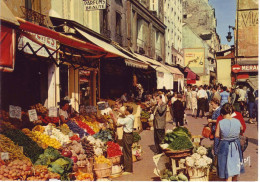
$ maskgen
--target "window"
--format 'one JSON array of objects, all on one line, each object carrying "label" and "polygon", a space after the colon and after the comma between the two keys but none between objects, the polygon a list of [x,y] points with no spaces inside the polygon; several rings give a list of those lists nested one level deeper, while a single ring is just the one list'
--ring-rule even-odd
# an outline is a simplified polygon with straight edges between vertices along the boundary
[{"label": "window", "polygon": [[184,16],[183,14],[183,18],[186,19],[187,17],[186,13]]},{"label": "window", "polygon": [[107,10],[103,10],[103,29],[108,30],[108,15]]},{"label": "window", "polygon": [[25,8],[30,9],[32,9],[32,4],[31,0],[25,0]]},{"label": "window", "polygon": [[121,35],[121,15],[120,14],[116,12],[116,33],[117,35]]}]

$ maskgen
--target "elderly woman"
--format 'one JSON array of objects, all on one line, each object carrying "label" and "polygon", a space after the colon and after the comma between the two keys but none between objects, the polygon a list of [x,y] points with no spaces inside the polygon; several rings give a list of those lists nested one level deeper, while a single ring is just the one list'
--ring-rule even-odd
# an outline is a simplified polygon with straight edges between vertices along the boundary
[{"label": "elderly woman", "polygon": [[223,120],[220,121],[217,125],[215,136],[215,137],[220,138],[220,141],[218,151],[218,174],[220,178],[225,179],[227,180],[225,181],[237,181],[237,177],[239,174],[244,172],[243,159],[241,147],[239,137],[240,132],[243,128],[243,127],[238,119],[232,117],[231,115],[233,111],[232,109],[232,105],[228,103],[226,103],[221,109],[221,115],[223,116]]}]

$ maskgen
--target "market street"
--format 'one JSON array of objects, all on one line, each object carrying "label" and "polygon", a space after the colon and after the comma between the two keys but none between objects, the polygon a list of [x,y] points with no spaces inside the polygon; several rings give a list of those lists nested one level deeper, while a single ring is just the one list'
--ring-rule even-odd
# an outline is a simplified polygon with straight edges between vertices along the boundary
[{"label": "market street", "polygon": [[[142,138],[140,142],[143,152],[142,160],[134,163],[134,173],[130,175],[122,176],[112,179],[114,181],[156,181],[160,180],[153,172],[155,165],[152,159],[153,155],[154,144],[153,135],[153,131],[148,130],[144,130],[140,134]],[[248,147],[244,153],[245,167],[246,172],[239,177],[239,181],[257,181],[258,179],[258,133],[256,124],[247,124],[247,128],[245,134],[249,139],[249,143]],[[195,119],[190,115],[191,111],[186,111],[188,123],[187,127],[193,135],[201,135],[202,129],[207,122],[206,118],[200,119],[202,118]],[[209,146],[214,142],[207,139],[202,140],[202,145]],[[167,129],[171,129],[172,125],[172,121],[167,124]],[[249,119],[245,118],[245,122]],[[251,164],[251,167],[248,166]]]}]

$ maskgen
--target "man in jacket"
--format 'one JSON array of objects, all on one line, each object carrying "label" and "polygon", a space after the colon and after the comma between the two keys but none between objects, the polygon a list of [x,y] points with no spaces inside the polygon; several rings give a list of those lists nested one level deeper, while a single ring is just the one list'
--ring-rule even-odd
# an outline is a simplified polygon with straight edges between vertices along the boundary
[{"label": "man in jacket", "polygon": [[180,94],[177,95],[177,99],[174,103],[172,107],[172,108],[174,112],[173,117],[176,123],[176,127],[180,126],[178,125],[182,126],[184,125],[184,121],[183,123],[184,117],[184,110],[185,110],[182,100],[181,102],[182,98],[182,95]]},{"label": "man in jacket", "polygon": [[157,95],[156,98],[157,104],[154,108],[153,110],[154,116],[154,138],[156,150],[156,153],[162,153],[162,150],[159,144],[161,143],[165,136],[166,118],[166,113],[167,107],[166,103],[163,103],[161,95]]}]

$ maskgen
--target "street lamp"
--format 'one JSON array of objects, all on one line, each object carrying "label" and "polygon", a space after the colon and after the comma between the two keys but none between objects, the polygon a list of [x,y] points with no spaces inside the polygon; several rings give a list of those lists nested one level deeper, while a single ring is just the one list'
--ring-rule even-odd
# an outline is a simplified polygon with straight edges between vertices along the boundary
[{"label": "street lamp", "polygon": [[227,36],[226,37],[228,42],[230,42],[232,40],[232,36],[230,30],[231,27],[234,31],[235,27],[231,26],[229,26],[229,31]]}]

